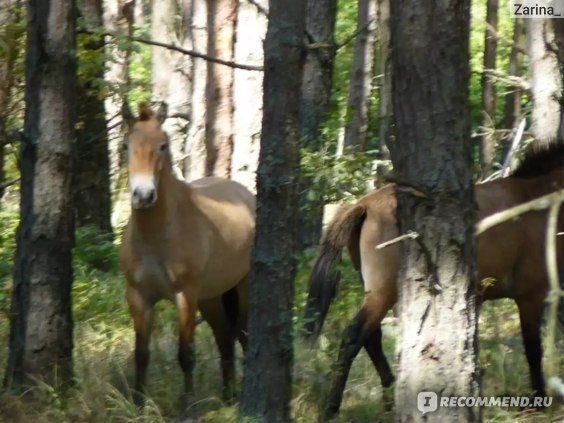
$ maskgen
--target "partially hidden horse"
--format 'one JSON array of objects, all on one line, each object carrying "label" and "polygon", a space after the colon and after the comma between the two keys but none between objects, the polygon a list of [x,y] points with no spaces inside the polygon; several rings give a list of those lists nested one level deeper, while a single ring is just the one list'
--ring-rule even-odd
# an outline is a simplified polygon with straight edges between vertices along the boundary
[{"label": "partially hidden horse", "polygon": [[167,114],[161,109],[156,115],[144,104],[139,104],[139,117],[131,121],[124,145],[127,161],[132,211],[120,246],[120,265],[126,279],[126,297],[133,320],[135,335],[135,385],[134,398],[137,404],[143,403],[148,365],[152,315],[155,303],[162,299],[173,301],[178,309],[179,340],[178,357],[184,376],[186,399],[189,406],[193,399],[194,336],[197,309],[210,325],[221,356],[221,365],[223,376],[223,396],[228,399],[233,392],[235,339],[238,339],[242,347],[246,347],[247,295],[247,277],[250,265],[250,254],[255,229],[255,199],[252,193],[237,182],[214,177],[206,177],[188,184],[176,178],[173,173],[168,138],[161,125]]},{"label": "partially hidden horse", "polygon": [[[382,349],[381,321],[398,299],[398,274],[400,262],[400,245],[396,243],[378,250],[375,246],[398,237],[395,186],[390,184],[363,197],[356,204],[342,207],[327,228],[311,274],[309,291],[304,320],[304,330],[309,337],[318,335],[338,288],[339,274],[335,266],[341,259],[342,250],[347,246],[354,268],[360,272],[365,292],[363,303],[358,313],[344,332],[323,418],[328,419],[338,413],[351,364],[362,347],[367,351],[385,387],[391,386],[394,378]],[[545,385],[542,370],[542,349],[540,332],[545,300],[549,287],[545,261],[545,239],[547,211],[531,211],[516,219],[497,225],[477,237],[477,262],[479,274],[478,302],[503,298],[513,298],[518,307],[522,334],[534,395],[545,396]],[[564,187],[564,145],[553,146],[527,154],[522,162],[509,177],[475,185],[475,197],[479,208],[477,218],[481,219]],[[557,253],[560,263],[564,263],[564,240],[558,236]],[[559,232],[564,229],[564,220],[561,212],[558,227]]]}]

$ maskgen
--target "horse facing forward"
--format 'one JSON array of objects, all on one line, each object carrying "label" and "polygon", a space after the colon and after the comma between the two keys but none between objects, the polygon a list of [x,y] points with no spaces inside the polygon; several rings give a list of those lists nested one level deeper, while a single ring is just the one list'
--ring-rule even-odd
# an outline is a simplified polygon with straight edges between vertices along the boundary
[{"label": "horse facing forward", "polygon": [[[365,348],[377,371],[384,387],[391,386],[394,378],[382,349],[381,321],[398,299],[397,282],[399,268],[400,248],[398,243],[377,250],[376,246],[397,237],[395,185],[388,185],[361,198],[356,205],[343,207],[328,226],[311,275],[305,318],[305,333],[318,335],[336,292],[339,276],[334,266],[340,261],[343,247],[348,247],[353,267],[360,272],[366,294],[361,309],[344,332],[336,368],[322,419],[329,419],[338,412],[350,366],[361,348]],[[532,387],[536,396],[545,396],[545,387],[542,369],[542,351],[540,331],[545,299],[549,288],[545,257],[546,211],[533,211],[489,229],[477,237],[477,262],[479,274],[478,303],[489,299],[513,298],[518,306],[525,352],[529,367]],[[479,210],[477,218],[481,219],[564,187],[564,145],[555,145],[528,155],[511,176],[475,186],[475,195]],[[564,260],[564,240],[558,236],[557,251],[559,261]],[[564,223],[561,212],[558,231],[564,230]]]},{"label": "horse facing forward", "polygon": [[249,271],[251,246],[254,238],[255,214],[255,198],[246,188],[235,182],[213,177],[206,177],[188,184],[177,179],[173,174],[167,134],[160,128],[166,112],[162,111],[156,115],[144,104],[139,104],[139,118],[131,122],[124,146],[127,156],[132,213],[124,233],[120,250],[120,265],[126,279],[126,296],[133,320],[135,333],[135,400],[142,403],[149,360],[149,347],[153,309],[156,302],[165,299],[175,302],[178,310],[179,338],[178,358],[183,371],[188,405],[193,401],[194,334],[197,308],[211,327],[221,356],[224,398],[231,395],[234,372],[234,346],[236,337],[245,349],[246,342],[247,298],[247,276]]}]

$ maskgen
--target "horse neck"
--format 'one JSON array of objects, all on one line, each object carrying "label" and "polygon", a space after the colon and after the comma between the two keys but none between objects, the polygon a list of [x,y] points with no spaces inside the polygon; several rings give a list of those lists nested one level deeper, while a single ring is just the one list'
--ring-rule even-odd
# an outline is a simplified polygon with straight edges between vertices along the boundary
[{"label": "horse neck", "polygon": [[157,193],[157,200],[155,205],[151,207],[143,209],[132,209],[132,217],[136,229],[144,239],[158,238],[164,235],[167,225],[171,219],[171,211],[175,209],[179,196],[178,191],[180,188],[180,183],[173,174],[171,170],[163,169],[159,178]]},{"label": "horse neck", "polygon": [[540,177],[534,179],[529,187],[529,195],[531,199],[539,197],[550,193],[558,190],[564,188],[564,169],[558,169]]}]

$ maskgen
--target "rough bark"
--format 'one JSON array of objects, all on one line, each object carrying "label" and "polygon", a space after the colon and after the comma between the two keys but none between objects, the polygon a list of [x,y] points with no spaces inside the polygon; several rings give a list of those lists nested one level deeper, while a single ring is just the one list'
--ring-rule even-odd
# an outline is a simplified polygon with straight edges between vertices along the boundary
[{"label": "rough bark", "polygon": [[482,79],[482,112],[483,116],[482,120],[483,134],[480,141],[480,154],[481,176],[486,177],[491,173],[496,151],[496,140],[495,136],[496,116],[496,89],[495,84],[488,75],[488,71],[496,69],[497,41],[496,35],[498,23],[498,0],[487,0],[487,8],[485,38]]},{"label": "rough bark", "polygon": [[[78,87],[77,119],[79,123],[76,133],[77,141],[73,191],[76,222],[77,226],[93,225],[102,233],[111,234],[111,221],[110,165],[109,161],[108,140],[104,101],[99,94],[99,85],[104,78],[104,61],[99,59],[104,55],[104,39],[95,39],[90,35],[89,41],[83,46],[89,53],[87,66],[90,71],[81,80]],[[93,30],[101,26],[103,22],[102,0],[82,0],[78,3],[82,15],[88,27]],[[97,56],[97,61],[91,58]]]},{"label": "rough bark", "polygon": [[[306,29],[310,44],[305,62],[302,83],[301,128],[300,132],[303,143],[303,147],[307,147],[314,151],[319,150],[322,145],[320,132],[327,116],[330,104],[334,61],[334,37],[337,7],[337,0],[307,0],[306,5]],[[317,244],[321,234],[323,210],[323,205],[319,198],[308,201],[307,197],[308,189],[311,185],[311,181],[303,179],[301,185],[299,228],[299,237],[300,247],[303,248]]]},{"label": "rough bark", "polygon": [[5,148],[9,141],[7,125],[8,116],[10,112],[11,96],[15,80],[13,71],[18,52],[17,46],[19,42],[20,36],[19,32],[14,27],[21,17],[19,1],[13,0],[7,0],[5,6],[0,9],[0,200],[4,194],[4,189],[2,183],[5,182]]},{"label": "rough bark", "polygon": [[[184,174],[187,181],[194,180],[205,176],[206,172],[206,99],[207,63],[203,59],[195,58],[191,58],[191,73],[192,77],[190,119],[188,125],[188,136],[186,142],[185,152],[186,156]],[[207,19],[207,0],[191,0],[192,6],[191,11],[191,32],[193,47],[194,51],[207,51],[208,42]]]},{"label": "rough bark", "polygon": [[[262,114],[262,73],[235,69],[234,73],[233,96],[234,109],[233,114],[234,127],[233,140],[233,152],[231,166],[231,178],[241,183],[252,191],[256,192],[256,172],[258,161]],[[254,5],[246,1],[239,3],[237,18],[235,52],[234,56],[235,62],[242,63],[262,64],[263,60],[262,44],[265,37],[267,20],[265,15]],[[256,3],[263,8],[267,8],[268,0],[257,0]]]},{"label": "rough bark", "polygon": [[356,38],[354,55],[349,89],[347,117],[344,142],[346,146],[351,146],[361,151],[366,150],[370,102],[374,72],[374,54],[378,0],[358,0],[357,30],[365,28]]},{"label": "rough bark", "polygon": [[[233,148],[233,68],[207,61],[207,70],[206,101],[207,106],[206,115],[206,146],[207,150],[206,165],[206,174],[230,178],[232,152]],[[237,8],[237,0],[207,0],[208,24],[208,45],[207,52],[211,56],[226,60],[233,61]]]},{"label": "rough bark", "polygon": [[292,322],[293,282],[296,272],[298,195],[300,112],[301,85],[305,52],[303,41],[305,26],[305,3],[301,0],[271,0],[267,35],[265,40],[264,109],[257,187],[258,194],[257,231],[252,256],[252,268],[250,278],[249,346],[246,352],[241,409],[244,414],[271,423],[290,421],[290,410],[293,356],[292,345]]},{"label": "rough bark", "polygon": [[[379,102],[379,139],[380,147],[379,158],[382,160],[390,160],[390,154],[389,148],[392,144],[393,129],[392,131],[393,118],[392,91],[391,61],[390,42],[390,0],[378,0],[378,24],[379,46],[379,58],[378,62],[379,66],[380,83]],[[387,173],[387,166],[378,166],[378,176]]]},{"label": "rough bark", "polygon": [[[518,120],[521,115],[521,96],[522,92],[519,87],[512,87],[506,95],[505,100],[504,109],[503,128],[510,129],[514,129],[518,124]],[[524,47],[524,23],[522,19],[515,19],[512,39],[513,43],[510,54],[508,74],[514,76],[520,76],[522,63],[519,47]]]},{"label": "rough bark", "polygon": [[[163,126],[169,136],[175,169],[183,161],[184,157],[190,107],[190,98],[191,90],[190,59],[181,53],[154,46],[152,50],[152,69],[151,76],[153,101],[167,103],[169,117],[164,122]],[[191,16],[192,0],[153,0],[151,7],[151,39],[191,50],[192,46],[190,22]]]},{"label": "rough bark", "polygon": [[392,156],[398,179],[417,186],[427,198],[415,195],[409,189],[398,189],[398,223],[402,233],[412,230],[420,235],[419,240],[402,242],[402,256],[399,280],[401,342],[398,380],[395,391],[397,421],[404,422],[438,421],[465,422],[477,420],[471,408],[440,408],[431,415],[423,415],[417,408],[417,396],[420,391],[433,391],[444,396],[473,396],[478,394],[477,341],[477,317],[475,297],[476,272],[475,268],[474,209],[468,96],[469,68],[469,34],[470,0],[450,0],[437,3],[431,0],[397,0],[391,2],[393,87],[397,141]]},{"label": "rough bark", "polygon": [[555,42],[553,23],[553,19],[535,18],[537,19],[526,19],[527,37],[527,47],[529,58],[529,65],[533,102],[531,130],[538,145],[545,145],[555,141],[557,137],[560,120],[560,107],[559,100],[561,96],[561,83],[557,57],[556,55]]},{"label": "rough bark", "polygon": [[26,75],[24,136],[20,148],[21,184],[20,223],[17,233],[17,244],[11,314],[10,347],[5,383],[10,388],[33,382],[26,376],[33,375],[51,383],[61,384],[70,381],[72,374],[72,361],[73,331],[71,307],[73,215],[71,188],[72,154],[75,118],[75,83],[76,71],[75,6],[73,0],[29,0],[27,15]]}]

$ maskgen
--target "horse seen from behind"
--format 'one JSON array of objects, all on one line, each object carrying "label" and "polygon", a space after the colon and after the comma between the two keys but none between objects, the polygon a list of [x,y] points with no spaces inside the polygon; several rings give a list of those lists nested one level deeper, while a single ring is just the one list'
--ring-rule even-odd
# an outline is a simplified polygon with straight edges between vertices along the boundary
[{"label": "horse seen from behind", "polygon": [[[336,295],[339,278],[335,265],[340,261],[343,248],[347,247],[354,267],[360,273],[365,292],[362,306],[344,333],[323,419],[329,419],[338,412],[351,364],[362,347],[366,350],[378,373],[385,388],[395,380],[382,348],[381,321],[398,299],[398,275],[400,263],[400,247],[398,242],[383,248],[376,247],[399,236],[396,218],[396,186],[390,184],[365,196],[355,204],[341,208],[326,230],[311,276],[305,316],[305,332],[311,336],[319,334],[331,302]],[[545,245],[547,220],[547,210],[527,212],[518,218],[496,225],[477,237],[477,259],[479,278],[477,302],[511,297],[518,307],[523,341],[534,395],[545,396],[545,385],[542,369],[541,327],[545,300],[549,287],[546,265]],[[476,185],[475,190],[479,220],[496,213],[564,188],[564,145],[557,144],[528,154],[510,176]],[[564,263],[564,238],[559,236],[557,243],[557,256],[560,263]],[[564,220],[561,212],[558,225],[558,232],[564,231]]]}]

